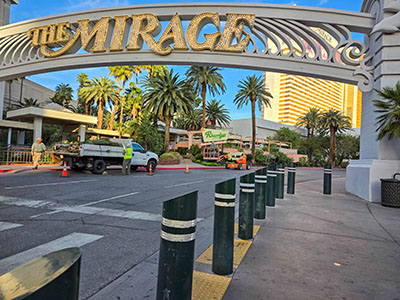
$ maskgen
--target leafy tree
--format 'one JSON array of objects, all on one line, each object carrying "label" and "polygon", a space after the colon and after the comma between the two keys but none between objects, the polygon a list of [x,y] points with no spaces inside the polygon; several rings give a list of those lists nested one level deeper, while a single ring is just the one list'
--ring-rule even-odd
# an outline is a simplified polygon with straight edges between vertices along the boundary
[{"label": "leafy tree", "polygon": [[98,108],[98,112],[97,117],[98,118],[97,127],[101,130],[103,122],[104,109],[105,105],[110,102],[115,102],[118,96],[117,91],[117,87],[113,81],[105,77],[101,77],[99,78],[94,78],[93,80],[89,80],[85,86],[79,90],[80,96],[84,97],[87,102],[92,101],[97,104]]},{"label": "leafy tree", "polygon": [[55,93],[52,97],[50,97],[51,102],[53,102],[73,111],[75,111],[75,107],[72,106],[70,102],[72,101],[73,97],[73,89],[67,84],[66,84],[61,83],[56,86]]},{"label": "leafy tree", "polygon": [[298,148],[298,153],[301,154],[307,154],[308,156],[308,161],[311,165],[315,162],[318,164],[319,161],[326,161],[326,157],[328,153],[327,149],[329,149],[329,140],[324,136],[314,136],[307,139],[302,139],[299,141]]},{"label": "leafy tree", "polygon": [[220,94],[225,92],[226,87],[223,81],[223,76],[219,73],[222,69],[217,67],[209,66],[192,66],[187,70],[186,75],[191,83],[192,83],[197,94],[201,94],[203,107],[202,108],[203,112],[202,121],[202,127],[206,129],[206,97],[207,89],[213,97]]},{"label": "leafy tree", "polygon": [[211,127],[215,129],[217,124],[220,126],[227,126],[230,124],[231,118],[229,114],[229,110],[224,107],[224,104],[221,104],[221,101],[218,101],[214,99],[211,100],[211,101],[207,103],[206,110],[207,122],[211,123]]},{"label": "leafy tree", "polygon": [[337,110],[329,109],[328,111],[324,111],[321,115],[321,119],[320,124],[324,131],[329,131],[330,135],[329,158],[328,162],[334,167],[335,165],[336,141],[336,133],[341,133],[351,128],[350,118],[342,114],[342,112]]},{"label": "leafy tree", "polygon": [[273,138],[275,140],[276,140],[293,143],[292,144],[293,148],[297,148],[300,139],[300,135],[297,132],[286,127],[283,127],[278,130],[277,131]]},{"label": "leafy tree", "polygon": [[155,116],[163,118],[165,123],[164,152],[169,151],[169,137],[171,121],[176,113],[187,113],[192,109],[191,104],[193,97],[193,93],[192,86],[187,81],[180,79],[178,74],[174,74],[173,70],[170,71],[158,76],[151,77],[146,85],[148,89],[148,93],[145,94],[144,105],[145,110],[154,114]]},{"label": "leafy tree", "polygon": [[255,157],[256,124],[256,117],[255,113],[256,109],[256,105],[257,103],[260,110],[263,104],[270,107],[270,100],[273,96],[264,88],[263,84],[263,80],[261,76],[251,75],[253,76],[247,76],[245,80],[241,80],[238,86],[239,90],[235,97],[234,102],[239,109],[248,104],[251,103],[252,117],[252,156]]},{"label": "leafy tree", "polygon": [[380,115],[375,119],[377,120],[376,125],[378,125],[377,131],[379,132],[377,139],[380,140],[387,136],[389,140],[396,138],[400,138],[400,81],[398,81],[394,88],[390,87],[385,87],[380,90],[375,90],[381,99],[373,101],[374,106],[378,109],[374,111]]},{"label": "leafy tree", "polygon": [[300,116],[297,121],[296,126],[301,127],[303,127],[307,129],[307,139],[314,136],[315,131],[318,129],[319,125],[321,112],[318,108],[310,108],[307,112]]},{"label": "leafy tree", "polygon": [[121,110],[120,117],[120,123],[122,123],[124,107],[125,103],[125,94],[124,96],[125,88],[125,82],[131,79],[134,68],[131,66],[116,66],[114,67],[109,67],[110,75],[110,76],[114,76],[118,84],[118,96],[114,101],[114,106],[112,112],[109,128],[110,130],[111,128],[112,130],[115,117],[115,115],[119,105]]},{"label": "leafy tree", "polygon": [[21,101],[18,106],[21,108],[25,107],[29,107],[33,106],[35,107],[39,107],[38,99],[34,99],[30,97],[31,98],[24,98],[22,103]]},{"label": "leafy tree", "polygon": [[359,157],[360,145],[360,137],[355,137],[350,135],[342,134],[338,134],[337,137],[337,142],[336,161],[336,165],[341,165],[344,159],[345,160],[354,159],[358,159]]}]

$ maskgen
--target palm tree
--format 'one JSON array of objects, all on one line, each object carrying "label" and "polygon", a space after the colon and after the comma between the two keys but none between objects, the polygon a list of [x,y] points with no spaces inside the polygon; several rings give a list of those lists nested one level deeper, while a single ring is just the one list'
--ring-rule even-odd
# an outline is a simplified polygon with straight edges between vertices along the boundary
[{"label": "palm tree", "polygon": [[163,117],[165,124],[164,151],[168,151],[169,147],[169,143],[170,123],[176,113],[188,113],[191,109],[191,104],[193,97],[193,91],[191,85],[184,80],[179,78],[179,74],[174,74],[173,70],[170,71],[158,76],[150,77],[150,78],[146,85],[148,91],[145,96],[144,103],[144,109],[158,117]]},{"label": "palm tree", "polygon": [[19,107],[21,108],[34,106],[35,107],[39,107],[38,99],[36,99],[29,97],[31,98],[24,98],[22,103],[22,101],[21,101],[18,106]]},{"label": "palm tree", "polygon": [[314,107],[315,108],[310,108],[309,110],[299,117],[297,121],[296,126],[301,127],[303,127],[307,129],[307,139],[314,136],[315,130],[319,127],[320,111],[318,108]]},{"label": "palm tree", "polygon": [[217,124],[220,126],[228,126],[231,120],[231,118],[229,114],[229,110],[224,107],[224,104],[221,104],[221,101],[218,101],[214,99],[211,100],[211,101],[207,103],[206,110],[207,122],[211,123],[211,127],[215,129]]},{"label": "palm tree", "polygon": [[[130,80],[132,76],[132,73],[134,69],[132,66],[117,66],[113,67],[109,67],[110,75],[110,76],[114,76],[118,84],[118,95],[119,97],[115,99],[114,107],[113,108],[110,122],[109,127],[110,130],[113,129],[114,120],[115,118],[115,114],[118,108],[118,102],[120,99],[120,107],[121,111],[120,116],[120,123],[122,124],[124,104],[125,100],[124,95],[125,85],[126,81]],[[122,90],[122,95],[121,93]]]},{"label": "palm tree", "polygon": [[50,99],[52,103],[53,102],[56,103],[68,109],[75,110],[75,109],[70,103],[73,98],[73,89],[67,84],[66,84],[61,83],[56,86],[55,93]]},{"label": "palm tree", "polygon": [[220,94],[225,92],[226,87],[223,81],[223,76],[219,73],[222,69],[217,67],[209,66],[192,66],[187,70],[186,75],[193,84],[195,90],[197,94],[201,94],[203,107],[202,105],[203,112],[202,121],[202,127],[205,128],[206,126],[206,94],[208,90],[213,97]]},{"label": "palm tree", "polygon": [[138,88],[132,81],[129,86],[130,86],[125,92],[125,96],[127,104],[129,104],[131,112],[131,116],[132,120],[134,120],[138,117],[140,118],[141,111],[143,103],[143,94],[140,88]]},{"label": "palm tree", "polygon": [[202,123],[202,111],[199,109],[193,109],[184,115],[183,120],[183,125],[186,130],[196,130],[200,128]]},{"label": "palm tree", "polygon": [[[88,75],[84,73],[79,73],[77,77],[77,80],[79,84],[78,93],[78,104],[79,104],[81,108],[83,104],[85,112],[86,116],[87,115],[89,114],[89,103],[85,101],[87,100],[79,96],[79,90],[83,87],[85,86],[88,81]],[[92,103],[90,104],[91,106],[92,104]]]},{"label": "palm tree", "polygon": [[270,101],[273,97],[270,92],[265,89],[263,85],[263,80],[261,76],[251,75],[253,76],[247,76],[245,80],[241,80],[238,86],[239,90],[235,97],[234,102],[240,110],[244,105],[247,105],[250,100],[252,112],[252,155],[254,160],[255,152],[256,126],[256,117],[255,113],[256,109],[256,103],[258,103],[259,110],[263,104],[267,106],[271,107]]},{"label": "palm tree", "polygon": [[330,135],[329,158],[329,162],[333,168],[335,165],[336,141],[336,133],[341,133],[347,130],[351,127],[350,118],[342,114],[342,112],[337,110],[329,109],[328,111],[324,111],[321,115],[320,122],[321,126],[324,131],[328,131],[329,129]]},{"label": "palm tree", "polygon": [[117,91],[117,87],[115,84],[115,82],[105,77],[98,78],[94,78],[93,80],[89,80],[85,87],[81,88],[79,92],[81,96],[85,98],[87,102],[94,100],[93,101],[97,103],[98,109],[97,119],[98,118],[97,126],[100,130],[102,127],[104,111],[104,108],[107,102],[115,102],[118,96]]},{"label": "palm tree", "polygon": [[374,112],[381,114],[375,119],[377,120],[376,124],[378,127],[379,133],[377,139],[380,140],[384,138],[387,134],[389,140],[396,138],[400,138],[400,81],[398,81],[394,88],[389,87],[385,87],[380,90],[376,90],[381,100],[373,100],[374,106],[378,109]]}]

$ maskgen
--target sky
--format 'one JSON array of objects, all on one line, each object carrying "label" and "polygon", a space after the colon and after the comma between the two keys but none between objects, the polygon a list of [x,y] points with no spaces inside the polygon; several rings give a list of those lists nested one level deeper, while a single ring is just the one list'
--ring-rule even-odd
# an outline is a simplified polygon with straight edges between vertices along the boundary
[{"label": "sky", "polygon": [[[260,0],[255,0],[249,1],[241,0],[217,1],[219,0],[206,1],[160,0],[76,0],[19,0],[19,5],[12,5],[10,21],[11,23],[58,14],[82,10],[119,6],[145,4],[168,3],[199,2],[214,2],[247,3],[284,4],[302,6],[312,6],[347,10],[354,11],[360,11],[363,0]],[[249,75],[262,75],[262,72],[258,71],[233,69],[226,68],[221,71],[227,88],[226,93],[215,97],[217,100],[221,100],[229,110],[233,119],[247,118],[251,118],[251,111],[250,106],[238,110],[233,103],[239,81],[244,79]],[[54,90],[59,83],[68,83],[76,93],[78,86],[76,79],[77,75],[82,72],[88,74],[89,78],[104,76],[108,76],[109,72],[107,68],[92,68],[88,69],[79,69],[47,73],[27,77],[29,79],[49,88]],[[182,66],[168,66],[179,73],[183,76],[188,67]],[[212,99],[211,95],[207,95],[207,99]],[[257,117],[261,115],[258,110]]]}]

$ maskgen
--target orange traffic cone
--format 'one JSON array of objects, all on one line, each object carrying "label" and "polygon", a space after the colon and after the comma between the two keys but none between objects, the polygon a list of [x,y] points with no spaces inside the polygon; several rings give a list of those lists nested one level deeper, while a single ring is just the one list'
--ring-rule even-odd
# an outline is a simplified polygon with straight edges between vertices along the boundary
[{"label": "orange traffic cone", "polygon": [[186,168],[185,173],[188,174],[189,172],[189,168],[188,164],[186,164]]},{"label": "orange traffic cone", "polygon": [[153,175],[152,172],[152,164],[150,164],[149,168],[149,172],[150,173],[146,174],[150,176]]},{"label": "orange traffic cone", "polygon": [[66,162],[64,162],[62,174],[62,177],[68,177],[67,168]]}]

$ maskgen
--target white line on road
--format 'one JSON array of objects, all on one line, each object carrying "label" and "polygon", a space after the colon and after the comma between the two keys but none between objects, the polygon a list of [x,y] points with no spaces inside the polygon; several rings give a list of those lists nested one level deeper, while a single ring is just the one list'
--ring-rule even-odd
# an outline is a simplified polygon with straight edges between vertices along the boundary
[{"label": "white line on road", "polygon": [[23,226],[23,224],[11,223],[5,222],[1,222],[0,220],[0,231],[2,231],[10,229],[19,227]]},{"label": "white line on road", "polygon": [[82,207],[85,206],[89,206],[91,205],[100,203],[112,200],[126,197],[138,194],[141,192],[132,192],[134,193],[130,193],[122,195],[116,196],[101,200],[88,203],[80,205],[78,205]]},{"label": "white line on road", "polygon": [[93,242],[102,238],[104,236],[82,233],[77,233],[75,232],[55,240],[16,254],[8,257],[4,259],[0,260],[0,274],[6,273],[20,265],[38,257],[45,255],[51,252],[60,250],[65,248],[74,247],[81,247],[85,245]]},{"label": "white line on road", "polygon": [[99,181],[96,179],[91,179],[93,180],[88,180],[70,181],[63,182],[49,183],[39,184],[29,185],[19,186],[9,187],[5,187],[3,188],[8,190],[11,189],[18,189],[30,187],[50,186],[55,185],[60,185],[71,184],[87,182]]},{"label": "white line on road", "polygon": [[204,181],[203,179],[202,181],[198,181],[190,182],[179,184],[167,186],[164,186],[164,188],[169,188],[183,186],[195,184],[199,183],[203,183]]}]

